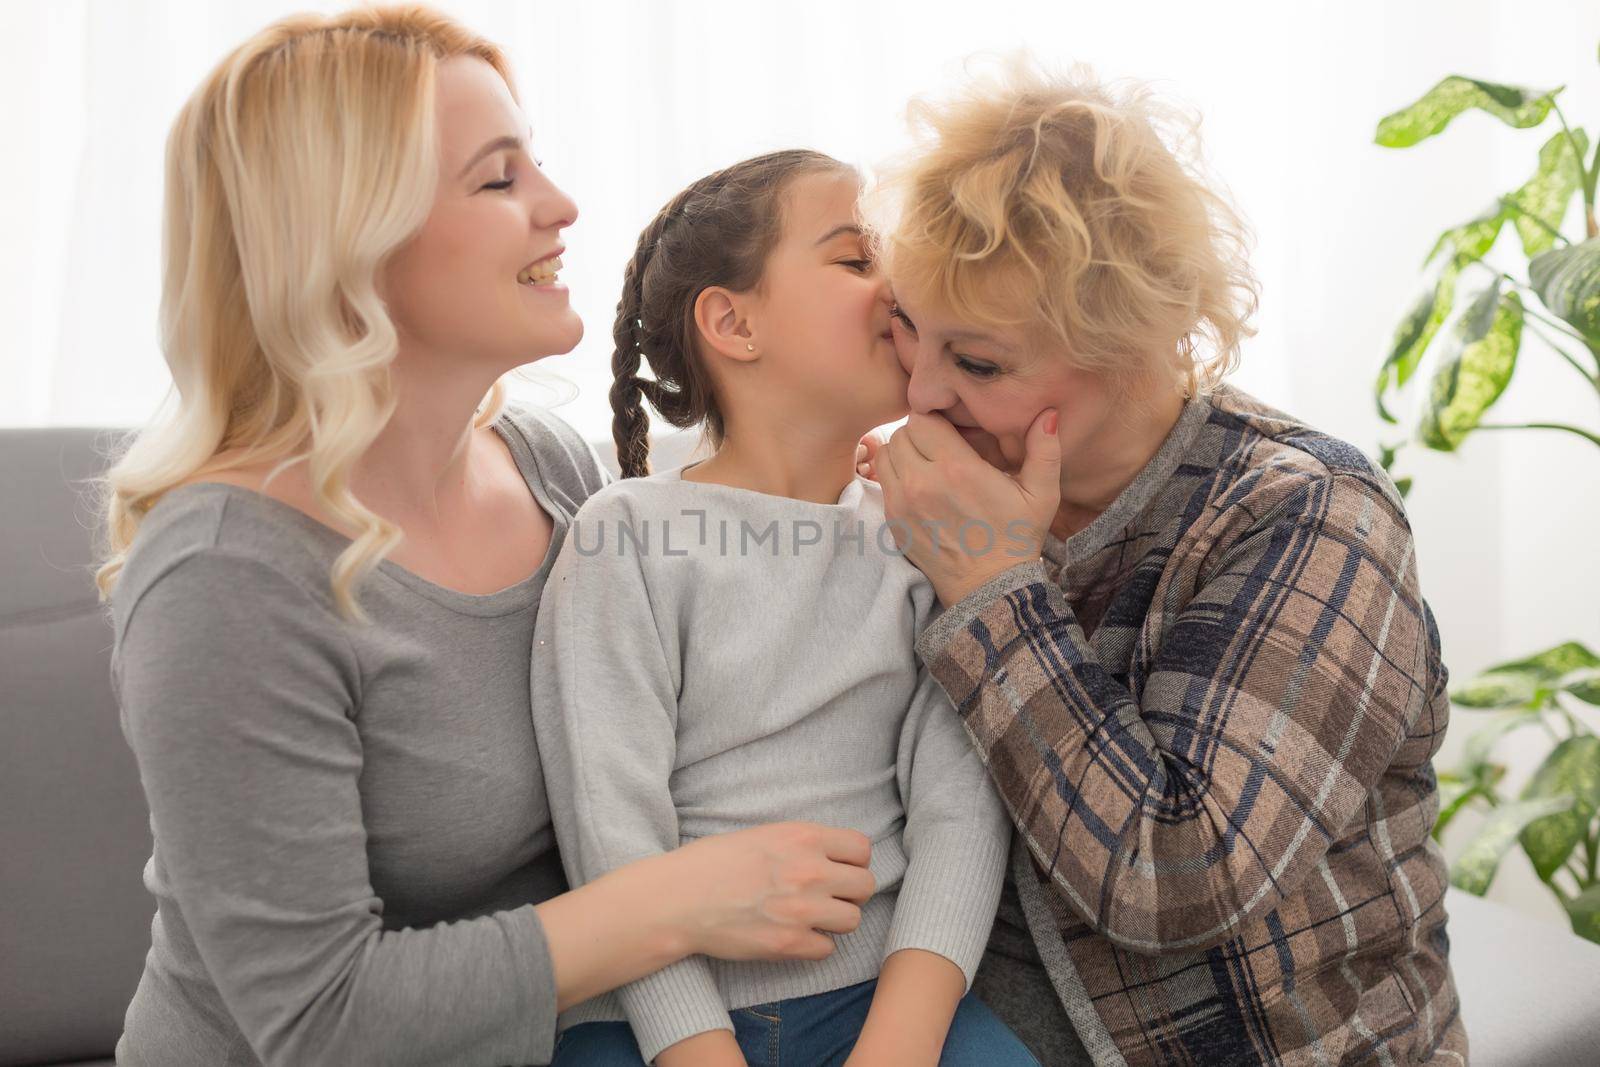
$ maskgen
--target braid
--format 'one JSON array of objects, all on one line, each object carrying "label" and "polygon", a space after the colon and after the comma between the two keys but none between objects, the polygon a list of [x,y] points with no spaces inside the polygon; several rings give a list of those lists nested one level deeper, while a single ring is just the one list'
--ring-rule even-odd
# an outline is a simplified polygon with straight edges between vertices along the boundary
[{"label": "braid", "polygon": [[609,392],[609,400],[614,413],[612,431],[622,478],[640,477],[649,474],[649,421],[643,406],[643,382],[638,375],[643,357],[643,276],[663,231],[669,212],[664,209],[641,235],[634,255],[625,269],[624,282],[613,328],[614,353],[612,359],[613,383]]}]

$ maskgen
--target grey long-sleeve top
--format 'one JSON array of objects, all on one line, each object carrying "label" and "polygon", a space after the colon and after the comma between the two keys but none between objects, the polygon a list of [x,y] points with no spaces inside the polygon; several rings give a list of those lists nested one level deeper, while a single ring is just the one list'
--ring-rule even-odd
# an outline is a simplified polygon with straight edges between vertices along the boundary
[{"label": "grey long-sleeve top", "polygon": [[114,597],[113,679],[151,810],[154,850],[143,877],[157,904],[146,968],[129,1009],[116,1060],[137,1065],[528,1064],[550,1059],[556,1024],[554,975],[534,904],[567,888],[553,846],[528,689],[529,652],[540,595],[575,511],[607,478],[587,444],[559,419],[534,409],[513,409],[494,424],[555,527],[549,553],[537,574],[484,597],[455,593],[385,561],[360,588],[371,625],[347,624],[334,612],[328,566],[349,540],[287,505],[248,490],[210,482],[169,492],[145,519]]},{"label": "grey long-sleeve top", "polygon": [[675,470],[612,484],[582,507],[543,596],[533,660],[536,723],[561,854],[574,885],[698,837],[792,818],[850,827],[869,835],[879,893],[865,905],[858,930],[836,938],[835,953],[824,961],[728,962],[696,956],[574,1008],[562,1023],[628,1018],[648,1062],[662,1049],[701,1031],[732,1028],[727,1009],[825,992],[876,977],[886,955],[911,947],[941,954],[961,968],[970,984],[994,918],[1010,836],[1010,823],[948,697],[918,664],[912,642],[936,606],[932,587],[895,549],[876,484],[853,479],[836,504],[819,504],[686,480]]}]

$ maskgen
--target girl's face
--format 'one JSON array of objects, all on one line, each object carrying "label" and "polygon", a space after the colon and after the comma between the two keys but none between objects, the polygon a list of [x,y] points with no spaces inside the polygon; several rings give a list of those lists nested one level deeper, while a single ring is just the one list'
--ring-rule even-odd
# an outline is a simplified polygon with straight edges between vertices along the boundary
[{"label": "girl's face", "polygon": [[382,289],[402,338],[402,351],[431,353],[454,363],[478,364],[491,374],[576,347],[584,329],[558,276],[562,229],[577,219],[577,205],[546,176],[530,153],[528,124],[501,77],[488,63],[474,57],[455,57],[438,68],[436,96],[440,173],[434,204],[420,232],[392,255],[384,267]]},{"label": "girl's face", "polygon": [[859,183],[854,173],[814,173],[796,178],[785,192],[783,234],[769,257],[751,312],[755,343],[771,376],[763,385],[809,417],[824,418],[842,434],[859,433],[905,416],[908,377],[898,361],[890,329],[891,296],[887,283],[870,258],[856,211]]},{"label": "girl's face", "polygon": [[1098,375],[1070,366],[1064,354],[1031,340],[1023,329],[996,330],[963,323],[933,303],[901,291],[897,296],[893,330],[899,359],[909,377],[908,399],[912,412],[940,414],[953,424],[969,444],[993,465],[1010,471],[1019,468],[1025,455],[1025,438],[1035,418],[1047,408],[1057,408],[1063,461],[1068,464],[1101,434],[1115,408],[1110,388]]}]

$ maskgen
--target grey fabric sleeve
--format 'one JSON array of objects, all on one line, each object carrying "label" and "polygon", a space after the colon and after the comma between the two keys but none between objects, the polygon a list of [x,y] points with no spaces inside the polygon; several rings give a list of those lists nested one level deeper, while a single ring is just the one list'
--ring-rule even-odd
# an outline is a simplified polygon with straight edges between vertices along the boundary
[{"label": "grey fabric sleeve", "polygon": [[116,658],[125,733],[137,756],[167,874],[209,976],[255,1052],[266,1065],[544,1063],[552,1054],[556,1016],[555,980],[542,928],[532,905],[473,919],[393,932],[381,929],[382,903],[370,884],[358,781],[364,755],[353,717],[362,697],[359,664],[336,619],[293,579],[264,562],[211,547],[184,556],[148,585],[129,611]]},{"label": "grey fabric sleeve", "polygon": [[557,487],[573,495],[574,510],[592,495],[613,482],[613,475],[604,465],[592,445],[557,413],[534,405],[512,403],[507,406],[506,415],[523,435],[545,474],[546,489]]},{"label": "grey fabric sleeve", "polygon": [[1003,806],[947,695],[928,671],[923,668],[902,730],[897,760],[897,776],[906,816],[904,842],[909,862],[901,887],[884,956],[909,947],[937,953],[960,967],[970,990],[992,928],[1003,883],[1012,827]]},{"label": "grey fabric sleeve", "polygon": [[[663,648],[638,555],[602,552],[585,559],[577,550],[584,524],[627,522],[626,509],[602,497],[586,505],[554,568],[540,608],[532,663],[542,698],[535,701],[535,725],[558,844],[570,882],[577,887],[632,861],[673,850],[680,844],[678,817],[669,787],[676,751],[677,679]],[[616,990],[646,1062],[671,1045],[698,1033],[734,1027],[706,958],[694,955]]]}]

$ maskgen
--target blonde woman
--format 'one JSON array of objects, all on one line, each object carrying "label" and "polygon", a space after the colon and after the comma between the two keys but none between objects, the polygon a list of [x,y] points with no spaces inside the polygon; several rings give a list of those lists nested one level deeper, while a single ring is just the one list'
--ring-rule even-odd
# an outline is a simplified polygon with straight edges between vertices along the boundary
[{"label": "blonde woman", "polygon": [[499,379],[515,366],[574,347],[583,329],[559,281],[561,237],[577,208],[539,169],[503,56],[491,45],[425,8],[288,18],[229,54],[183,108],[168,143],[163,337],[180,401],[172,423],[145,432],[107,477],[108,556],[99,576],[115,620],[114,679],[150,806],[156,847],[144,877],[157,902],[152,944],[116,1056],[123,1065],[530,1064],[550,1059],[557,1012],[698,952],[733,959],[823,958],[874,892],[868,840],[857,832],[786,823],[711,838],[620,869],[568,893],[555,851],[529,704],[530,643],[543,584],[576,509],[608,480],[583,439],[546,411],[504,408]]},{"label": "blonde woman", "polygon": [[958,709],[1017,827],[1011,876],[977,990],[1047,1062],[1108,1065],[1408,1063],[1463,1064],[1467,1047],[1447,955],[1444,862],[1429,836],[1439,802],[1432,764],[1449,715],[1436,628],[1420,592],[1410,529],[1394,486],[1361,452],[1224,384],[1257,300],[1238,218],[1190,165],[1184,123],[1141,90],[1115,91],[1082,72],[1055,78],[1017,62],[948,100],[915,107],[922,146],[887,183],[885,265],[897,297],[896,345],[910,377],[910,421],[869,459],[912,560],[927,574],[946,610],[918,641],[919,652]]}]

